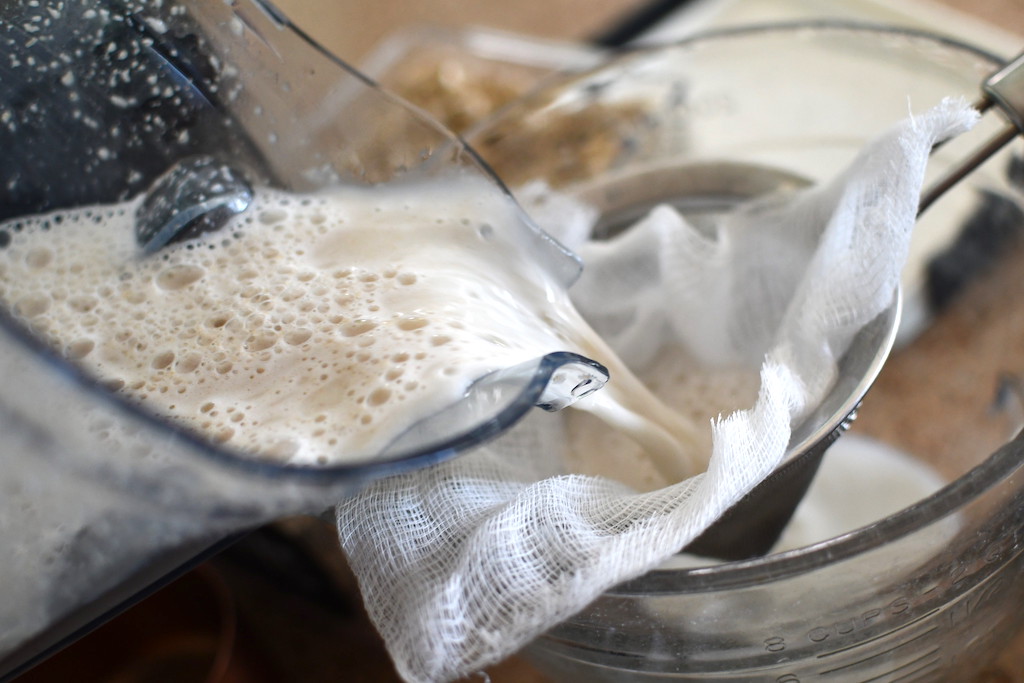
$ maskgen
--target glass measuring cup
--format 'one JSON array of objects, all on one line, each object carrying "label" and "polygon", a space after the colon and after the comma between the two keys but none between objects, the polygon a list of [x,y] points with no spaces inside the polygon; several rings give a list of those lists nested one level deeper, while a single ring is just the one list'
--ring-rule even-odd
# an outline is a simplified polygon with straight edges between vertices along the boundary
[{"label": "glass measuring cup", "polygon": [[[0,216],[7,230],[18,232],[18,217],[145,196],[136,231],[140,250],[158,251],[162,243],[196,231],[219,228],[230,216],[246,211],[253,192],[264,186],[295,192],[311,192],[341,184],[369,185],[432,177],[479,177],[499,197],[508,193],[461,141],[317,47],[266,2],[158,3],[110,1],[52,7],[32,2],[6,3],[0,11],[0,144],[7,154],[0,176]],[[0,538],[11,551],[0,563],[5,590],[0,603],[0,672],[6,673],[237,531],[283,515],[320,511],[368,479],[447,458],[499,433],[534,405],[557,409],[603,380],[603,370],[581,357],[557,352],[479,379],[463,401],[401,435],[375,460],[334,467],[287,466],[243,457],[176,428],[123,401],[34,338],[9,315],[0,315],[0,421],[3,425],[3,472],[0,476]],[[523,216],[516,235],[495,235],[512,257],[536,264],[565,286],[579,271],[579,262]]]},{"label": "glass measuring cup", "polygon": [[[941,199],[921,220],[904,280],[907,308],[898,351],[867,398],[854,429],[886,441],[939,471],[949,484],[935,494],[873,524],[803,548],[758,559],[694,568],[661,568],[611,590],[585,610],[532,643],[527,654],[557,680],[713,680],[793,682],[807,680],[967,680],[1020,626],[1022,493],[1019,440],[1006,444],[1006,419],[988,413],[999,375],[1022,367],[1009,307],[1016,306],[1012,272],[1021,257],[1012,247],[1021,222],[1021,192],[1015,185],[1019,142]],[[625,179],[666,174],[700,163],[747,163],[821,183],[841,169],[865,143],[894,122],[954,94],[976,100],[979,84],[1003,62],[1000,58],[941,37],[882,27],[806,23],[727,31],[621,57],[608,66],[542,90],[482,126],[470,140],[503,173],[503,145],[524,149],[532,130],[505,124],[527,121],[538,130],[573,129],[576,112],[589,110],[590,143],[602,139],[609,149],[574,160],[569,139],[537,167],[518,169],[524,178],[540,176],[580,193],[602,185],[618,190]],[[998,127],[994,120],[936,152],[930,173],[938,174]],[[669,187],[662,196],[609,192],[606,211],[627,213],[673,198]],[[996,269],[976,282],[981,265]]]}]

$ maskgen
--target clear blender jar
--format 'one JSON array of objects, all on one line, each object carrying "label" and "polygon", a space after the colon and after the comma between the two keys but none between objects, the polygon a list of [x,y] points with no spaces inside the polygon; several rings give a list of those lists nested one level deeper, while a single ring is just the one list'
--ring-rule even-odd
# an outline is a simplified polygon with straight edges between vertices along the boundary
[{"label": "clear blender jar", "polygon": [[[483,176],[499,196],[508,193],[458,138],[385,92],[310,41],[268,3],[154,2],[6,3],[0,11],[0,144],[6,151],[0,178],[0,249],[21,229],[19,218],[145,197],[135,221],[141,251],[196,230],[214,229],[243,212],[260,187],[307,193],[344,184],[369,185],[445,174]],[[375,460],[325,467],[289,466],[244,456],[174,426],[123,399],[75,366],[65,353],[44,346],[8,310],[0,311],[0,434],[0,540],[6,551],[0,563],[0,675],[11,675],[218,549],[246,530],[285,515],[319,513],[369,479],[448,458],[504,430],[536,404],[556,409],[578,397],[577,388],[601,384],[602,372],[582,358],[558,353],[488,376],[471,400],[406,433]],[[567,286],[580,270],[578,261],[524,217],[514,244]],[[550,382],[557,370],[568,386]]]},{"label": "clear blender jar", "polygon": [[[943,197],[920,220],[904,282],[906,310],[900,345],[866,399],[853,430],[886,442],[937,471],[947,483],[937,492],[873,523],[798,549],[740,562],[661,568],[617,587],[530,645],[527,655],[555,680],[888,681],[969,680],[1020,627],[1024,477],[1020,438],[1005,443],[1014,419],[990,411],[1000,379],[1024,366],[1013,310],[1020,308],[1014,276],[1022,261],[1017,239],[1022,223],[1019,141]],[[682,169],[728,160],[821,182],[835,175],[866,142],[896,121],[956,94],[976,100],[980,83],[1003,63],[999,57],[946,38],[891,28],[813,23],[735,29],[627,54],[598,69],[539,90],[480,127],[468,140],[503,174],[503,151],[527,147],[535,130],[571,129],[580,111],[631,112],[642,105],[646,117],[607,116],[587,140],[606,139],[614,150],[593,166],[577,162],[568,140],[551,156],[558,162],[520,170],[525,177],[544,177],[597,202],[612,225],[661,201],[677,202],[670,179]],[[931,171],[936,175],[956,162],[1001,124],[987,116],[974,132],[935,151]],[[862,491],[863,505],[872,505],[871,489]]]}]

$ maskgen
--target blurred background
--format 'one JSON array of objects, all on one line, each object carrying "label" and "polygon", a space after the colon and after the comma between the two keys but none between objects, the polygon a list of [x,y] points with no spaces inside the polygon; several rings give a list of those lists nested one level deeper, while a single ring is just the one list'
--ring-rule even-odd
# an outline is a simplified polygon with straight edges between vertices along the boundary
[{"label": "blurred background", "polygon": [[657,23],[663,29],[667,25],[683,33],[708,25],[752,20],[820,16],[845,17],[906,23],[929,22],[955,36],[963,25],[961,18],[946,14],[943,10],[959,11],[968,17],[1017,34],[1024,32],[1024,4],[1018,0],[910,0],[877,1],[853,0],[508,0],[502,3],[467,0],[420,0],[414,3],[397,0],[278,0],[277,5],[296,23],[338,56],[353,62],[360,62],[382,39],[403,27],[429,24],[441,26],[480,26],[558,40],[585,41],[607,35],[641,14],[668,15]]}]

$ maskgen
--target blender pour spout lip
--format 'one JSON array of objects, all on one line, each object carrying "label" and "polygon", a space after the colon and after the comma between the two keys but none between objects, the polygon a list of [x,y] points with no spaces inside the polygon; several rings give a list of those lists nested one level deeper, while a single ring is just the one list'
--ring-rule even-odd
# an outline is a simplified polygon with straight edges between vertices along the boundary
[{"label": "blender pour spout lip", "polygon": [[415,424],[396,438],[375,458],[374,463],[389,463],[403,470],[423,462],[421,458],[409,453],[429,452],[431,462],[437,462],[486,442],[505,432],[535,407],[550,411],[560,410],[602,388],[609,379],[608,368],[593,360],[572,352],[558,351],[506,368],[493,371],[474,381],[459,400]]}]

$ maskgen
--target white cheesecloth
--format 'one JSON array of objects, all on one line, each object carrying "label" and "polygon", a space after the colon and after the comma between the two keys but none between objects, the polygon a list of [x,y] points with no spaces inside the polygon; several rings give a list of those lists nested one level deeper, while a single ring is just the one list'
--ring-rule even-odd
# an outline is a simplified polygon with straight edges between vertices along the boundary
[{"label": "white cheesecloth", "polygon": [[571,236],[560,235],[584,257],[585,273],[571,293],[581,312],[629,364],[646,362],[657,350],[657,330],[669,330],[703,361],[760,363],[762,385],[755,405],[714,422],[712,459],[706,473],[648,493],[637,493],[612,480],[564,473],[560,454],[565,442],[559,415],[536,412],[505,436],[449,463],[379,481],[336,508],[340,539],[360,583],[369,614],[384,639],[401,676],[410,681],[441,681],[468,675],[512,653],[613,586],[648,571],[686,545],[776,466],[786,451],[792,419],[824,397],[836,375],[836,365],[855,333],[890,304],[906,256],[929,152],[934,143],[968,129],[978,117],[963,101],[948,100],[923,115],[908,119],[867,147],[841,176],[780,203],[760,205],[728,215],[712,237],[690,227],[672,208],[658,207],[625,234],[609,242],[574,244]]}]

